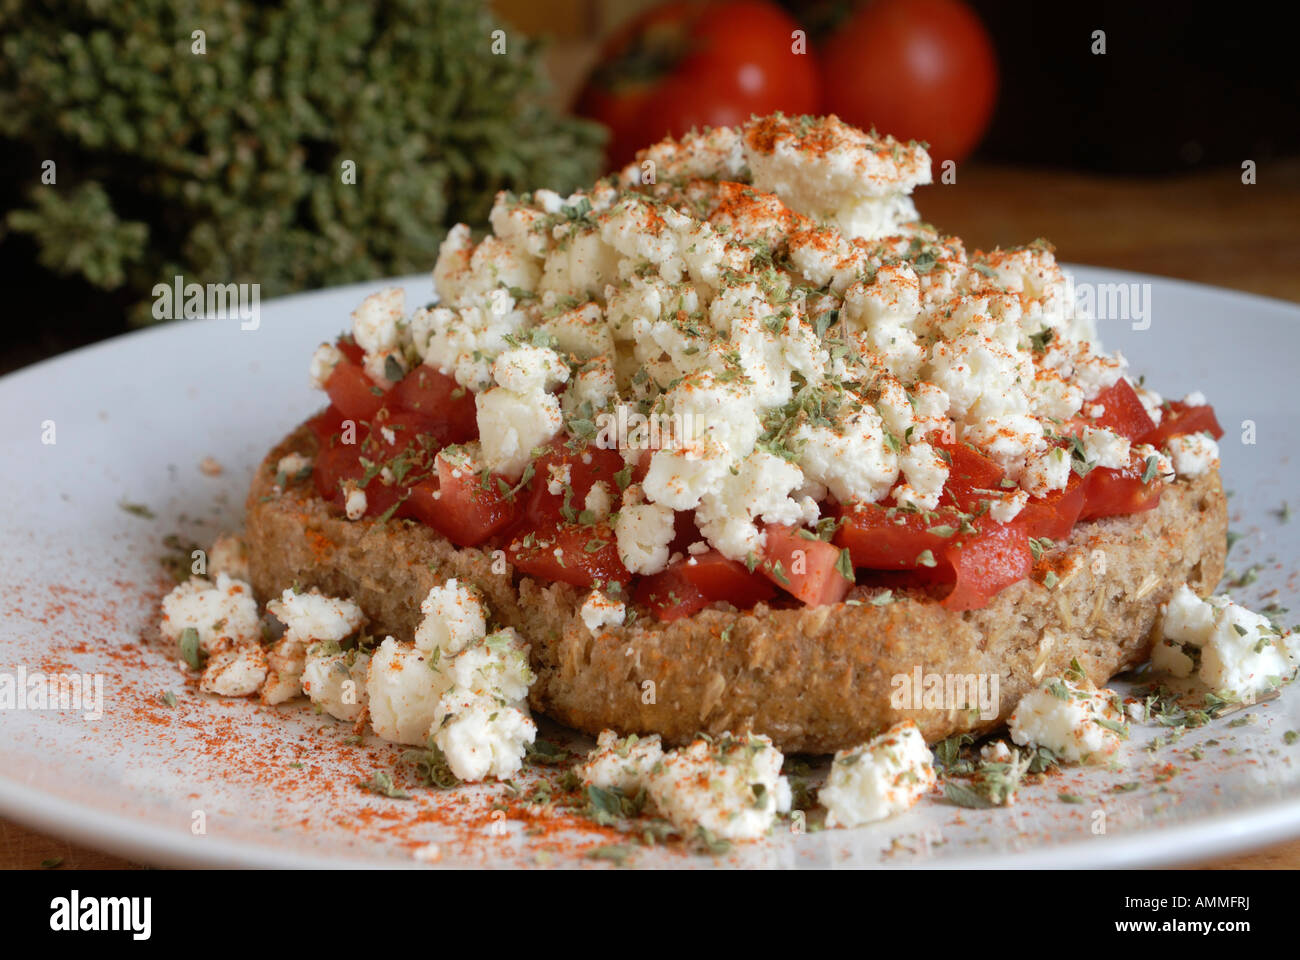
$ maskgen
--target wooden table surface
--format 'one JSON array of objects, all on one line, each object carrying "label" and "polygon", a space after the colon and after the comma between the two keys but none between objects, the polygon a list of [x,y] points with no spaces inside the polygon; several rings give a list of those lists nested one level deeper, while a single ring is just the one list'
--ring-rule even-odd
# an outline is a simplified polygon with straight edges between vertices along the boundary
[{"label": "wooden table surface", "polygon": [[[1242,185],[1240,169],[1228,168],[1168,179],[1115,179],[1068,173],[971,166],[957,170],[956,184],[931,186],[918,191],[917,202],[923,217],[948,232],[963,237],[970,248],[1022,243],[1041,236],[1053,241],[1062,260],[1168,275],[1300,302],[1300,162],[1261,164],[1255,185]],[[129,868],[141,865],[29,830],[13,822],[0,820],[0,868],[39,868],[43,862],[59,861],[59,868]],[[1299,839],[1260,850],[1192,866],[1211,869],[1300,869]]]}]

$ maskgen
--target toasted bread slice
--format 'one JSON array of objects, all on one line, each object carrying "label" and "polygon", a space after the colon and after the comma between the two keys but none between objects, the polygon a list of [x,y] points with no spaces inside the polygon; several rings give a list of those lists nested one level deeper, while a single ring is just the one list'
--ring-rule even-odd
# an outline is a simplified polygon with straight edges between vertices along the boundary
[{"label": "toasted bread slice", "polygon": [[[682,743],[697,733],[748,730],[769,735],[782,752],[824,753],[855,745],[902,719],[914,719],[929,743],[962,732],[980,733],[1001,726],[1022,695],[1044,678],[1065,673],[1075,657],[1096,684],[1147,659],[1161,604],[1185,581],[1200,595],[1209,595],[1223,574],[1226,555],[1227,504],[1217,473],[1171,484],[1154,511],[1080,523],[1069,540],[1043,554],[1041,565],[1059,576],[1050,589],[1036,578],[1013,584],[980,610],[951,613],[925,594],[901,592],[891,603],[871,605],[878,591],[856,586],[846,602],[817,608],[761,605],[739,613],[723,604],[666,625],[648,616],[592,634],[578,614],[587,591],[565,584],[540,582],[494,564],[490,550],[456,547],[434,530],[413,521],[346,520],[317,496],[309,480],[275,488],[276,463],[289,452],[315,455],[315,436],[301,426],[269,454],[254,478],[247,505],[247,541],[253,587],[263,599],[293,584],[356,600],[370,618],[371,632],[410,639],[421,618],[420,603],[431,587],[453,577],[478,585],[498,622],[515,627],[532,645],[532,665],[538,677],[529,695],[533,709],[579,730],[660,733],[669,743]],[[985,717],[971,707],[892,702],[918,670],[927,677],[997,677],[997,704]]]}]

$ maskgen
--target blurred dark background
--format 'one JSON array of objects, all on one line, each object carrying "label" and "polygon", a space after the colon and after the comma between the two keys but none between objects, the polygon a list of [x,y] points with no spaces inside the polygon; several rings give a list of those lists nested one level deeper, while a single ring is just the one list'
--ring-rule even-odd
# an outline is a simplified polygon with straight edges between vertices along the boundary
[{"label": "blurred dark background", "polygon": [[[1288,21],[1264,9],[1167,3],[1042,3],[971,0],[995,48],[999,80],[991,121],[953,187],[930,187],[916,198],[925,217],[976,245],[1022,242],[1043,234],[1056,241],[1061,258],[1149,270],[1299,299],[1300,229],[1300,90]],[[321,22],[341,38],[331,50],[363,49],[385,30],[410,34],[413,98],[429,100],[429,79],[418,59],[422,43],[439,62],[454,60],[457,42],[433,42],[454,28],[483,32],[498,20],[510,37],[546,35],[548,46],[533,59],[549,85],[528,81],[524,63],[499,102],[462,96],[480,127],[495,109],[507,130],[522,122],[501,105],[523,87],[536,91],[539,113],[528,120],[573,161],[563,167],[545,151],[521,158],[499,144],[464,144],[459,159],[443,157],[434,120],[422,130],[430,165],[409,167],[406,177],[445,176],[444,202],[429,205],[427,232],[414,231],[406,247],[386,247],[357,225],[349,250],[311,270],[286,270],[274,292],[430,267],[444,219],[482,216],[482,195],[498,186],[568,177],[579,181],[585,165],[600,165],[598,135],[567,117],[605,39],[652,2],[496,0],[469,28],[463,3],[374,3],[352,4],[375,12],[369,34],[351,22],[346,3],[321,2]],[[41,255],[40,233],[21,217],[0,217],[0,279],[10,307],[0,329],[0,372],[127,330],[140,320],[140,284],[91,282],[70,253],[60,265]],[[34,3],[4,8],[0,108],[11,116],[34,109],[46,60],[27,56],[34,36],[50,42],[47,56],[59,56],[53,23],[85,36],[106,27],[85,3]],[[42,151],[67,142],[86,107],[51,95],[46,141],[15,120],[0,120],[0,212],[28,209]],[[160,186],[165,180],[127,144],[106,144],[94,154],[98,169],[116,170],[136,186],[127,198],[109,191],[120,215],[157,223],[179,201]],[[861,5],[838,1],[780,5],[810,33],[816,52],[859,13]],[[297,230],[319,231],[331,215],[367,223],[367,209],[350,210],[345,199],[330,207],[313,186],[291,219]],[[331,157],[338,147],[328,125],[304,136],[304,151]],[[497,158],[494,176],[455,179],[454,168],[472,165],[476,156]],[[142,281],[170,279],[171,260],[140,264]],[[330,61],[363,77],[367,59],[334,53]],[[502,83],[496,63],[470,84],[476,92]],[[78,182],[78,152],[60,165],[60,184]],[[150,1],[140,11],[154,18],[182,5]],[[1241,166],[1246,159],[1258,165],[1257,184],[1242,185]],[[1106,55],[1091,53],[1093,30],[1105,31]],[[187,44],[190,22],[177,13],[172,26]],[[103,221],[87,218],[68,229],[95,232]],[[240,279],[239,267],[227,264],[215,279]],[[261,122],[277,123],[292,112],[290,103]],[[138,47],[113,51],[113,57],[146,56]],[[224,260],[209,258],[202,269],[218,269]],[[246,10],[273,11],[277,4],[259,4]],[[175,257],[184,266],[193,242]],[[440,120],[457,130],[455,112]],[[293,162],[266,155],[257,163]]]}]

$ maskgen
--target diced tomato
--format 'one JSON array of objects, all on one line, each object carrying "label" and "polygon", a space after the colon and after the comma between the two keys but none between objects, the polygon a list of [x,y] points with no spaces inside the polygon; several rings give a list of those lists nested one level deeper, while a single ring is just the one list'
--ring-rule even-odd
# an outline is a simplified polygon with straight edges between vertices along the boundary
[{"label": "diced tomato", "polygon": [[682,574],[682,564],[677,564],[659,573],[643,577],[637,584],[633,596],[636,603],[649,609],[658,620],[668,622],[692,615],[713,602],[693,583]]},{"label": "diced tomato", "polygon": [[462,387],[452,378],[424,364],[409,373],[391,389],[395,404],[403,410],[420,415],[442,426],[441,434],[446,444],[461,443],[478,438],[474,393]]},{"label": "diced tomato", "polygon": [[[403,411],[398,411],[372,421],[371,437],[374,445],[367,446],[364,450],[373,452],[374,456],[364,451],[366,458],[386,462],[398,457],[409,450],[414,454],[431,453],[446,444],[444,428],[421,415]],[[394,441],[390,444],[383,430],[390,431]]]},{"label": "diced tomato", "polygon": [[338,409],[331,404],[318,414],[307,421],[306,425],[315,436],[319,447],[323,449],[329,442],[332,436],[340,431],[344,417]]},{"label": "diced tomato", "polygon": [[340,336],[336,342],[337,349],[346,357],[348,361],[356,365],[361,366],[364,360],[364,349],[359,345],[350,337],[346,337]]},{"label": "diced tomato", "polygon": [[385,393],[373,383],[361,367],[345,359],[336,365],[326,383],[326,389],[334,406],[347,418],[360,421],[369,421],[385,403]]},{"label": "diced tomato", "polygon": [[437,459],[438,482],[435,486],[431,480],[416,485],[404,511],[439,531],[458,546],[477,546],[512,523],[520,513],[519,496],[509,498],[504,495],[496,477],[490,477],[486,487],[479,475],[466,471],[458,471],[441,458]]},{"label": "diced tomato", "polygon": [[849,549],[854,566],[875,569],[914,569],[921,565],[923,555],[928,549],[936,559],[950,542],[953,532],[960,528],[962,519],[954,508],[944,507],[927,514],[886,507],[881,504],[850,504],[841,514],[842,523],[835,537],[834,544]]},{"label": "diced tomato", "polygon": [[1122,469],[1096,467],[1088,473],[1085,484],[1086,492],[1082,510],[1079,519],[1084,520],[1099,517],[1130,514],[1153,509],[1158,503],[1163,490],[1163,481],[1156,475],[1144,484],[1142,480],[1143,469],[1130,466]]},{"label": "diced tomato", "polygon": [[1208,431],[1216,440],[1222,437],[1224,432],[1217,419],[1212,406],[1208,405],[1189,406],[1179,401],[1171,401],[1166,407],[1159,425],[1141,437],[1141,441],[1161,449],[1172,436]]},{"label": "diced tomato", "polygon": [[776,592],[770,580],[756,571],[752,572],[742,563],[728,558],[715,549],[698,556],[685,558],[674,565],[681,568],[682,576],[711,601],[727,601],[742,610],[773,596]]},{"label": "diced tomato", "polygon": [[368,517],[377,517],[385,514],[396,505],[403,505],[409,493],[409,488],[395,484],[385,484],[383,480],[376,476],[363,488],[366,495],[366,507],[364,515]]},{"label": "diced tomato", "polygon": [[1110,430],[1119,435],[1135,441],[1149,433],[1155,425],[1130,382],[1121,376],[1113,385],[1102,390],[1089,404],[1100,404],[1104,409],[1102,415],[1095,419],[1088,418],[1080,421],[1086,425]]},{"label": "diced tomato", "polygon": [[607,523],[592,525],[565,522],[547,530],[538,530],[522,537],[516,535],[507,548],[507,554],[512,564],[522,572],[549,582],[563,582],[584,587],[616,581],[622,584],[630,583],[631,575],[620,560],[613,531]]},{"label": "diced tomato", "polygon": [[942,604],[946,609],[957,611],[981,608],[1002,589],[1027,577],[1032,569],[1032,556],[1025,527],[1018,519],[1008,524],[986,524],[979,534],[951,542],[944,552],[943,559],[954,571],[955,583],[952,591],[943,599]]},{"label": "diced tomato", "polygon": [[[362,482],[368,472],[362,461],[363,455],[361,445],[328,441],[318,452],[313,469],[313,480],[318,494],[338,509],[343,509],[346,502],[343,490],[344,481]],[[372,472],[366,484],[361,488],[366,496],[365,516],[373,517],[382,515],[406,496],[407,488],[399,484],[387,484],[377,473]]]},{"label": "diced tomato", "polygon": [[1004,475],[1002,469],[992,460],[965,442],[939,443],[938,448],[946,452],[949,461],[949,476],[945,486],[943,504],[954,504],[964,510],[971,510],[978,506],[979,501],[989,499],[988,494],[979,491],[998,490]]},{"label": "diced tomato", "polygon": [[[623,457],[615,450],[605,450],[589,444],[575,454],[563,437],[552,442],[546,452],[534,461],[535,473],[532,480],[526,515],[531,522],[538,525],[556,524],[565,519],[574,520],[583,509],[586,497],[596,482],[604,482],[609,489],[611,497],[617,499],[620,489],[614,475],[624,469]],[[553,467],[561,471],[564,466],[568,467],[569,487],[572,491],[568,503],[570,515],[566,518],[564,511],[566,493],[552,494],[548,487]]]},{"label": "diced tomato", "polygon": [[809,539],[800,535],[797,528],[773,524],[765,526],[766,539],[759,570],[772,581],[809,606],[817,606],[835,603],[842,599],[855,582],[839,572],[841,548],[820,539]]},{"label": "diced tomato", "polygon": [[1022,522],[1029,537],[1050,539],[1054,541],[1067,539],[1083,509],[1087,490],[1087,481],[1072,471],[1066,489],[1053,491],[1041,498],[1031,497],[1017,519]]},{"label": "diced tomato", "polygon": [[338,506],[342,506],[341,485],[342,480],[358,479],[363,475],[364,469],[359,462],[359,444],[332,443],[328,439],[318,451],[313,468],[313,481],[320,497]]}]

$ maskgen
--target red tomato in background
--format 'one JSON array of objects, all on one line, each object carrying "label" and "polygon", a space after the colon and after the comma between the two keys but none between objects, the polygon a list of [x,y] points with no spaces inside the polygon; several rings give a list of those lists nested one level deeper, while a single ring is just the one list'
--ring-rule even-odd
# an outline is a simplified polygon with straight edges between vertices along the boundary
[{"label": "red tomato in background", "polygon": [[947,160],[961,161],[973,150],[988,126],[996,99],[997,71],[995,52],[988,33],[976,15],[959,0],[874,0],[865,4],[829,39],[819,57],[825,110],[856,126],[901,138],[927,141],[935,164]]},{"label": "red tomato in background", "polygon": [[608,126],[612,133],[606,156],[614,169],[633,161],[636,150],[670,135],[679,137],[693,127],[735,125],[748,121],[751,114],[767,114],[778,110],[793,114],[817,113],[820,109],[819,81],[814,52],[795,53],[793,34],[800,26],[776,5],[758,0],[732,0],[706,4],[674,2],[650,9],[617,32],[605,46],[600,61],[577,100],[576,112]]}]

